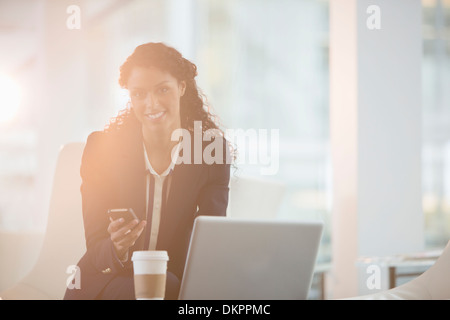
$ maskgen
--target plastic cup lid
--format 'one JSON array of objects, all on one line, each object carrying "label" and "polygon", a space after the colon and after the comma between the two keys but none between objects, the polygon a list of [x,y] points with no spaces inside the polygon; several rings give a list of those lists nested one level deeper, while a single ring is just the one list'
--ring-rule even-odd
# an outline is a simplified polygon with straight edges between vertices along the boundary
[{"label": "plastic cup lid", "polygon": [[168,261],[169,259],[167,252],[168,251],[162,250],[145,250],[143,251],[134,251],[132,257],[132,261],[139,260],[163,260]]}]

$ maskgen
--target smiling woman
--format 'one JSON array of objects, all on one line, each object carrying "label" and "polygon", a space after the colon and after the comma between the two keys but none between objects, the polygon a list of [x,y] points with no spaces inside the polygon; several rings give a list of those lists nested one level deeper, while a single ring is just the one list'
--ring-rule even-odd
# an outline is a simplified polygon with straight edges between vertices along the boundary
[{"label": "smiling woman", "polygon": [[7,123],[13,120],[17,114],[19,109],[21,99],[19,86],[9,77],[0,73],[0,123]]},{"label": "smiling woman", "polygon": [[[132,262],[130,258],[135,251],[148,250],[165,250],[169,256],[166,284],[166,299],[176,299],[183,273],[190,235],[195,218],[200,215],[225,216],[228,203],[230,164],[225,161],[193,163],[177,163],[176,158],[187,153],[181,145],[185,137],[176,142],[171,139],[173,132],[180,129],[186,130],[189,142],[194,134],[194,123],[201,122],[200,130],[219,129],[198,91],[196,82],[197,70],[195,64],[184,58],[177,50],[162,43],[147,43],[137,47],[120,68],[119,85],[130,92],[130,100],[126,109],[120,112],[103,130],[92,133],[87,140],[82,159],[81,170],[82,185],[81,190],[87,251],[78,264],[81,274],[81,290],[67,289],[65,299],[135,299]],[[106,212],[115,208],[131,208],[136,214],[136,218],[130,222],[108,219]],[[229,147],[223,134],[214,138],[214,145],[219,142],[219,149]],[[200,146],[200,155],[213,143],[209,140]],[[173,160],[171,150],[175,150]]]}]

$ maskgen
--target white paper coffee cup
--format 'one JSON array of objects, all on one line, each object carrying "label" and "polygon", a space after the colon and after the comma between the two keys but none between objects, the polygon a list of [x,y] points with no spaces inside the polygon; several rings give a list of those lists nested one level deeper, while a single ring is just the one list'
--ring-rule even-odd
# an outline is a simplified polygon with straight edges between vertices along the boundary
[{"label": "white paper coffee cup", "polygon": [[137,300],[163,300],[165,295],[166,278],[167,268],[167,262],[169,259],[167,251],[161,250],[155,251],[135,251],[132,256],[134,275],[135,295]]}]

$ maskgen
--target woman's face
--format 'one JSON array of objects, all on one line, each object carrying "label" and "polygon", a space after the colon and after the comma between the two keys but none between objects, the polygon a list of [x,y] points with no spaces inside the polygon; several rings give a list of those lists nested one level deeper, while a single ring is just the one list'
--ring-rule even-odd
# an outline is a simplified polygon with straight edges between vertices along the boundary
[{"label": "woman's face", "polygon": [[180,110],[180,99],[183,95],[185,91],[186,85],[184,81],[180,82],[169,73],[153,67],[134,67],[131,72],[127,84],[131,100],[133,110],[137,118],[143,126],[143,130],[150,130],[155,133],[171,133],[176,129],[181,127]]}]

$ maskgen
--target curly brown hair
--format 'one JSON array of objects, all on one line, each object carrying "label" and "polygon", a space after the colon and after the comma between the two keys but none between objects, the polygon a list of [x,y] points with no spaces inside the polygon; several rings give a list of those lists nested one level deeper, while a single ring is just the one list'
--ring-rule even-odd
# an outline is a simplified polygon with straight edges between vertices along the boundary
[{"label": "curly brown hair", "polygon": [[[197,68],[195,64],[185,58],[175,49],[162,43],[147,43],[138,46],[120,67],[119,85],[126,90],[128,79],[133,68],[137,66],[142,67],[155,67],[161,70],[169,72],[173,76],[179,81],[186,81],[186,87],[185,93],[180,100],[180,109],[181,127],[192,132],[194,129],[194,121],[201,121],[203,133],[209,129],[218,129],[223,136],[223,130],[218,127],[220,126],[218,117],[212,114],[210,107],[205,96],[197,86],[195,78],[197,75]],[[129,107],[120,111],[117,116],[111,119],[108,125],[105,126],[105,131],[108,131],[125,127],[135,127],[138,121]]]}]

